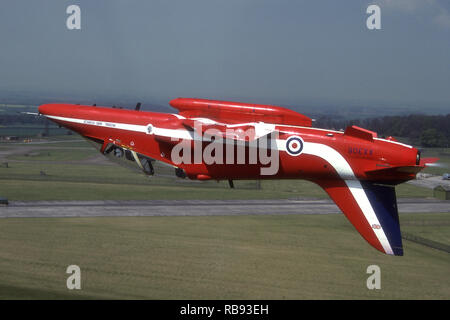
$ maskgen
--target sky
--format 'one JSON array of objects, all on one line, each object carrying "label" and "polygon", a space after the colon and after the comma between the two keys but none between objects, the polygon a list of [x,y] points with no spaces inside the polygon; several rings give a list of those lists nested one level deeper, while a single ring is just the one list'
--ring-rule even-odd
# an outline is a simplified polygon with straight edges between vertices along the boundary
[{"label": "sky", "polygon": [[[165,103],[176,97],[194,97],[284,105],[342,105],[389,106],[399,105],[428,108],[450,106],[450,1],[444,0],[306,0],[110,0],[1,0],[0,5],[0,100],[22,95],[77,101],[120,101],[128,99],[135,101]],[[381,30],[368,30],[366,7],[375,3],[381,8]],[[69,16],[65,11],[69,5],[78,5],[81,10],[81,30],[69,30],[65,24]]]}]

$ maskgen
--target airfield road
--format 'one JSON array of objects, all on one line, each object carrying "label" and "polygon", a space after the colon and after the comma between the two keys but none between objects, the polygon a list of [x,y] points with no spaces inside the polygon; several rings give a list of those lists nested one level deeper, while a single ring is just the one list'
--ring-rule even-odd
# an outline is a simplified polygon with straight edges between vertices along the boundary
[{"label": "airfield road", "polygon": [[[0,207],[0,218],[27,217],[87,217],[142,216],[198,216],[251,215],[306,214],[335,214],[340,212],[337,206],[329,200],[205,200],[152,200],[130,201],[34,201],[30,202],[12,201],[9,206]],[[399,212],[404,213],[437,212],[443,213],[450,212],[450,201],[427,199],[398,199]]]}]

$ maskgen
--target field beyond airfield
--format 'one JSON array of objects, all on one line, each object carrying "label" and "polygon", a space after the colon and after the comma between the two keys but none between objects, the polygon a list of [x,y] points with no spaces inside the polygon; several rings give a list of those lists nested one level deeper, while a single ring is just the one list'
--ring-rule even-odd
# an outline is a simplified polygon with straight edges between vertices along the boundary
[{"label": "field beyond airfield", "polygon": [[[282,209],[271,208],[271,214],[254,215],[250,205],[248,215],[191,216],[30,218],[0,218],[0,299],[287,299],[450,299],[450,254],[444,250],[450,246],[450,213],[430,212],[400,214],[402,230],[409,240],[403,239],[405,257],[392,257],[379,253],[364,241],[342,214],[282,214]],[[327,199],[326,194],[316,185],[303,181],[236,181],[236,189],[230,189],[225,182],[193,182],[175,179],[172,173],[161,167],[160,175],[149,178],[110,162],[77,136],[63,136],[39,141],[0,144],[0,197],[7,197],[11,203],[37,201],[184,200],[206,200],[291,199],[304,200]],[[403,183],[397,190],[400,198],[431,198],[433,190]],[[366,268],[374,264],[381,267],[381,290],[368,290]],[[74,264],[81,268],[81,290],[68,290],[66,268]],[[437,154],[449,154],[445,150],[431,150]],[[439,168],[432,168],[433,173],[440,174]],[[0,206],[0,215],[8,209]]]},{"label": "field beyond airfield", "polygon": [[[404,240],[405,257],[387,256],[375,250],[365,242],[342,215],[293,215],[177,217],[56,218],[13,218],[0,220],[0,298],[5,299],[309,299],[446,299],[450,298],[449,253],[409,241]],[[403,231],[449,244],[450,224],[449,214],[401,214]],[[68,290],[66,268],[70,265],[78,265],[81,269],[81,290]],[[375,264],[381,268],[381,290],[367,290],[367,267]]]}]

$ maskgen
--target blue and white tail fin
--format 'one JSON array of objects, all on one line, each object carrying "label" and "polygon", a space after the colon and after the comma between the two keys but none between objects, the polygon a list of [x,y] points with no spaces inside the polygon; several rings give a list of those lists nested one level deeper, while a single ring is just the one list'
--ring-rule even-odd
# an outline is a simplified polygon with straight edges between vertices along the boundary
[{"label": "blue and white tail fin", "polygon": [[381,252],[392,255],[403,255],[402,243],[395,190],[394,186],[382,185],[371,182],[355,180],[330,180],[326,181],[316,181],[329,195],[363,237],[374,247]]}]

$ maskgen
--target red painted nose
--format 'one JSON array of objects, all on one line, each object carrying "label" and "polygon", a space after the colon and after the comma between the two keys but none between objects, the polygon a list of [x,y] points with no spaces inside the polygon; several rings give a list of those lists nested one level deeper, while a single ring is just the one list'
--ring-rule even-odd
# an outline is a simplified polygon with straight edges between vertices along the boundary
[{"label": "red painted nose", "polygon": [[54,116],[69,117],[73,115],[74,111],[79,109],[80,107],[79,105],[67,104],[45,104],[40,106],[39,107],[38,109],[40,114],[47,116]]},{"label": "red painted nose", "polygon": [[57,107],[60,105],[54,104],[45,104],[40,106],[39,107],[38,109],[40,114],[47,115],[56,115],[58,112],[58,108],[61,112],[61,109]]}]

